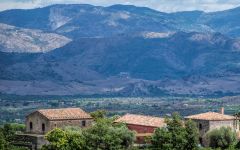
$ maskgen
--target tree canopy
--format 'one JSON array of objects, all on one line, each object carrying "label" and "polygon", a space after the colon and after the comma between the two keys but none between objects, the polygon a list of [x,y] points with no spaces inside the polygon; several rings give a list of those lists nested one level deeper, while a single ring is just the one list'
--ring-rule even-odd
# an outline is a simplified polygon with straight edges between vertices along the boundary
[{"label": "tree canopy", "polygon": [[131,147],[132,146],[135,139],[135,134],[126,127],[126,125],[122,124],[114,124],[112,118],[108,118],[103,115],[98,115],[98,112],[96,112],[97,115],[95,123],[90,127],[85,129],[75,128],[70,127],[62,129],[57,128],[53,130],[46,135],[46,139],[51,143],[48,145],[43,146],[43,150],[125,150]]},{"label": "tree canopy", "polygon": [[197,149],[198,145],[198,130],[196,127],[195,123],[190,120],[186,122],[186,124],[182,121],[180,115],[176,113],[174,113],[171,118],[166,118],[166,127],[156,129],[153,136],[152,137],[152,146],[154,149],[167,150],[192,150]]}]

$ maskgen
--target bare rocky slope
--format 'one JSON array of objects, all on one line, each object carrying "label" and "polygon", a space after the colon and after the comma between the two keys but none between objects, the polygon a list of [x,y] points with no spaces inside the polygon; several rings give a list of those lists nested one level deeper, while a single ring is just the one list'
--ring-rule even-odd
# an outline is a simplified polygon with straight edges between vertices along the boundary
[{"label": "bare rocky slope", "polygon": [[20,28],[13,26],[12,26],[5,24],[0,23],[0,43],[1,47],[0,51],[5,52],[29,53],[43,53],[48,52],[57,48],[61,47],[65,45],[71,41],[70,39],[60,35],[53,33],[46,33],[39,30],[27,29]]}]

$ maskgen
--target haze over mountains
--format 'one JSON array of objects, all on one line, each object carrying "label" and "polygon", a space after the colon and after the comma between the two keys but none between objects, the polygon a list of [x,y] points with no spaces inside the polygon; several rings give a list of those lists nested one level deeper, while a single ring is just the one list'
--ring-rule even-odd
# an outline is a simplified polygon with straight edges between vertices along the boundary
[{"label": "haze over mountains", "polygon": [[220,12],[208,13],[197,11],[170,13],[163,13],[147,8],[124,5],[117,5],[106,7],[87,5],[53,5],[48,7],[29,10],[11,10],[0,12],[0,92],[9,94],[26,95],[105,95],[138,96],[183,95],[219,96],[233,94],[239,94],[240,88],[240,18],[240,8]]}]

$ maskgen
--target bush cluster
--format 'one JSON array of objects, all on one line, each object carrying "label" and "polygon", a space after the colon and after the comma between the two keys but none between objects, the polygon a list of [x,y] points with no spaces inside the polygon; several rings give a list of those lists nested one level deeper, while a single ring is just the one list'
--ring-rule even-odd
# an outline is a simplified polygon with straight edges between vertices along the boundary
[{"label": "bush cluster", "polygon": [[86,129],[84,129],[69,127],[62,129],[57,128],[53,130],[46,135],[46,139],[51,143],[48,145],[43,146],[42,150],[123,150],[130,149],[132,146],[135,139],[135,134],[127,128],[125,124],[114,124],[113,122],[114,118],[107,118],[102,111],[98,111],[93,113],[94,119],[95,119],[95,123],[90,127]]}]

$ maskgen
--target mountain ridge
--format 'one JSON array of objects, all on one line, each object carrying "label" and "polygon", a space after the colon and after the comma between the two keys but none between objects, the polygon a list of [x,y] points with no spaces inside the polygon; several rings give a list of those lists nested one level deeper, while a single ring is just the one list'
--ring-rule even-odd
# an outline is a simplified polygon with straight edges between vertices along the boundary
[{"label": "mountain ridge", "polygon": [[[55,5],[31,10],[15,10],[0,12],[0,23],[10,25],[15,25],[20,29],[27,29],[32,32],[37,30],[46,34],[53,34],[70,39],[67,43],[43,53],[29,53],[29,48],[25,47],[28,50],[23,53],[13,53],[4,51],[3,38],[0,38],[0,89],[1,93],[25,95],[108,95],[137,96],[184,95],[209,95],[239,94],[239,69],[240,45],[238,27],[238,18],[236,18],[240,13],[239,9],[213,13],[207,13],[198,11],[171,13],[163,13],[148,8],[132,6],[118,5],[107,7],[88,5]],[[20,36],[16,36],[11,40],[10,44],[14,44]],[[15,33],[18,29],[14,29],[14,32],[6,31],[7,34]],[[30,44],[39,44],[42,42],[35,42],[33,39]],[[219,20],[228,18],[228,22]],[[24,41],[20,43],[28,43]]]},{"label": "mountain ridge", "polygon": [[[104,34],[98,31],[101,28],[105,28],[110,33],[104,35],[119,34],[129,31],[147,30],[152,31],[165,31],[169,30],[182,31],[194,31],[199,32],[203,31],[214,32],[220,32],[226,34],[230,36],[236,37],[240,35],[240,33],[237,27],[239,24],[235,20],[236,16],[239,12],[239,7],[232,9],[223,11],[213,12],[208,13],[200,11],[191,11],[168,13],[161,12],[145,7],[140,7],[129,5],[115,5],[107,7],[100,6],[96,6],[84,4],[58,4],[40,8],[25,10],[17,9],[19,10],[8,10],[0,12],[0,19],[2,23],[8,24],[25,28],[36,29],[40,29],[46,31],[50,31],[57,32],[66,35],[71,36],[75,33],[66,33],[71,31],[77,32],[75,36],[79,35],[82,36],[96,36],[97,33],[99,37]],[[51,24],[58,24],[50,19],[51,13],[55,14],[55,19],[59,19],[56,15],[60,15],[60,21],[65,19],[65,23],[70,23],[64,28],[64,21],[62,27],[59,31],[55,31],[57,28],[51,28]],[[228,24],[225,22],[220,22],[222,24],[221,27],[216,26],[214,22],[219,21],[215,19],[216,17],[223,21],[225,17],[226,18],[232,18],[227,20],[229,24],[234,26],[225,26]],[[136,29],[131,28],[131,29],[125,31],[124,28],[129,28],[129,24],[134,24]],[[131,17],[135,17],[135,20],[130,20],[124,24],[126,17]],[[95,25],[95,27],[99,28],[98,30],[94,30],[90,25]],[[145,25],[140,19],[146,19]],[[118,25],[119,31],[113,28]],[[79,25],[83,26],[83,29],[79,29]],[[112,20],[113,18],[117,19],[115,18],[123,20]],[[85,21],[87,23],[82,24],[81,21]],[[158,27],[153,25],[157,22]],[[205,20],[209,20],[209,19],[213,18],[210,22]],[[82,30],[86,31],[90,33],[84,33]],[[120,12],[126,16],[121,16]],[[94,20],[97,24],[92,24]],[[225,30],[226,27],[230,30]],[[151,26],[147,27],[149,23]],[[140,23],[140,26],[136,25]],[[146,18],[141,18],[145,16]],[[78,16],[82,16],[79,18]]]}]

